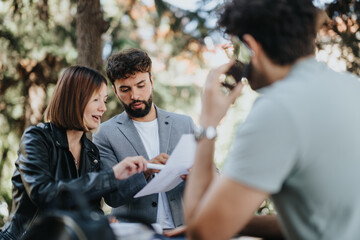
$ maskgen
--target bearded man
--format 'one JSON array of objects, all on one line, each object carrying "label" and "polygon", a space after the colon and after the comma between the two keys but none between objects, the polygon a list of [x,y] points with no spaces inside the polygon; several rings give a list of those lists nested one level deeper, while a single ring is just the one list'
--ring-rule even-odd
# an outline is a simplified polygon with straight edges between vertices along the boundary
[{"label": "bearded man", "polygon": [[[153,102],[153,77],[151,73],[152,61],[146,52],[138,49],[130,48],[122,51],[110,57],[107,62],[106,69],[107,75],[111,83],[115,94],[122,104],[125,111],[101,124],[99,132],[93,136],[94,143],[98,146],[101,158],[108,167],[112,167],[127,156],[142,155],[152,163],[165,164],[169,156],[172,152],[180,139],[181,135],[193,132],[194,126],[192,119],[188,116],[167,112],[157,107]],[[113,208],[112,213],[121,221],[132,219],[140,219],[148,223],[159,223],[163,229],[173,229],[184,224],[182,205],[182,197],[184,189],[184,182],[180,183],[177,187],[165,193],[154,194],[134,199],[133,196],[147,184],[159,170],[149,169],[143,173],[137,174],[127,180],[121,181],[119,188],[122,188],[121,195],[105,198],[105,202]]]}]

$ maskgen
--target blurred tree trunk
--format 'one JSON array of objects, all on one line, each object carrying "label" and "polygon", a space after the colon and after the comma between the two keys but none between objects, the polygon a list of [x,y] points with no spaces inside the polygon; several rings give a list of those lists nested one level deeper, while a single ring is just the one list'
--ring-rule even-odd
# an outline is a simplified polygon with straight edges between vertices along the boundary
[{"label": "blurred tree trunk", "polygon": [[[45,69],[42,63],[35,60],[26,59],[22,59],[17,66],[17,71],[21,79],[23,79],[24,84],[23,95],[25,97],[24,112],[25,112],[23,122],[22,130],[32,125],[36,125],[43,120],[43,112],[46,106],[46,91],[48,83],[54,79],[50,79],[49,76],[45,76]],[[38,15],[40,19],[46,23],[48,22],[48,5],[47,0],[40,0],[37,4]],[[43,61],[46,62],[46,56]]]},{"label": "blurred tree trunk", "polygon": [[102,41],[101,37],[103,33],[107,30],[108,26],[106,22],[104,21],[100,6],[100,0],[79,0],[77,7],[77,16],[76,23],[77,43],[78,57],[77,64],[91,67],[98,70],[98,71],[102,72],[103,68],[102,55]]},{"label": "blurred tree trunk", "polygon": [[20,78],[24,83],[24,88],[22,89],[24,98],[24,116],[20,124],[21,125],[20,129],[21,129],[20,133],[29,126],[38,124],[38,123],[43,121],[43,113],[46,107],[46,95],[47,89],[49,84],[55,84],[57,81],[57,74],[53,74],[58,72],[66,64],[62,59],[55,57],[49,54],[47,54],[42,61],[31,60],[27,59],[22,59],[17,66],[17,72]]}]

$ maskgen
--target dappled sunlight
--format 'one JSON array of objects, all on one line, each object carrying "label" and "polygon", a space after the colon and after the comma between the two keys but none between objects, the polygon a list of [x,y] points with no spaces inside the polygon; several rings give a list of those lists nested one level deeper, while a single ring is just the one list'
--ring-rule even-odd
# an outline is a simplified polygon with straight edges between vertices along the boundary
[{"label": "dappled sunlight", "polygon": [[[210,69],[228,62],[229,57],[223,46],[228,46],[229,42],[220,31],[216,31],[217,16],[216,10],[224,0],[196,1],[182,1],[170,0],[164,1],[144,0],[140,1],[100,0],[104,27],[101,37],[102,45],[102,59],[98,58],[104,65],[108,56],[120,50],[131,47],[140,48],[148,52],[153,62],[152,74],[154,78],[154,102],[160,107],[166,110],[191,116],[197,125],[201,108],[201,92]],[[65,67],[76,64],[79,56],[76,40],[77,1],[37,0],[29,1],[0,1],[1,34],[0,39],[0,187],[0,217],[6,216],[4,211],[11,203],[11,176],[13,172],[21,135],[26,127],[42,121],[42,115],[51,95],[60,72]],[[316,53],[316,59],[325,62],[336,71],[348,70],[356,74],[360,74],[359,48],[360,44],[359,20],[350,12],[340,12],[335,8],[329,28],[320,28],[318,42],[320,48]],[[258,94],[247,87],[243,88],[243,93],[229,111],[219,126],[216,144],[215,163],[221,170],[235,132],[234,128],[245,120]],[[101,121],[105,121],[123,110],[109,83],[107,110]]]}]

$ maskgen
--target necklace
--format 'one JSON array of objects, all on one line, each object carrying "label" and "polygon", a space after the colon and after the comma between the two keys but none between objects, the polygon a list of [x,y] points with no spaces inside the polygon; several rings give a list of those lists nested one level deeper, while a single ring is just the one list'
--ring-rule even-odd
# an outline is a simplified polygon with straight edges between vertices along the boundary
[{"label": "necklace", "polygon": [[79,169],[79,160],[76,160],[74,157],[75,165],[76,163],[76,168]]},{"label": "necklace", "polygon": [[[80,151],[78,154],[70,147],[69,146],[69,151],[71,154],[73,158],[77,169],[79,169],[80,155]],[[76,156],[78,157],[75,157]]]}]

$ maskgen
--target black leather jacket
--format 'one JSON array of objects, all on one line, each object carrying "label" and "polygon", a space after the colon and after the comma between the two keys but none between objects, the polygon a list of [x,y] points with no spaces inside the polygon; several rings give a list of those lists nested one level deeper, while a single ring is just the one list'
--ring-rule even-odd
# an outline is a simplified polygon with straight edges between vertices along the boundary
[{"label": "black leather jacket", "polygon": [[90,205],[93,210],[101,211],[100,206],[101,196],[117,191],[118,180],[115,179],[112,169],[102,170],[102,163],[100,162],[98,149],[84,134],[81,140],[82,145],[80,166],[77,170],[74,158],[69,150],[66,132],[64,129],[60,129],[50,123],[42,123],[36,126],[29,127],[22,136],[18,158],[15,163],[16,169],[12,177],[13,191],[13,203],[9,221],[4,226],[0,234],[0,238],[8,236],[11,239],[19,239],[31,224],[34,219],[52,203],[57,194],[59,188],[65,185],[71,185],[72,188],[75,187],[85,194],[90,200]]}]

